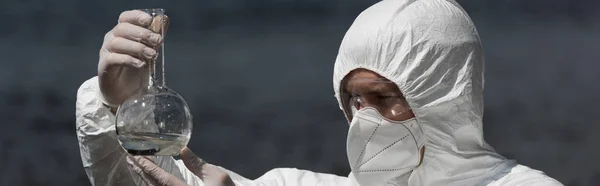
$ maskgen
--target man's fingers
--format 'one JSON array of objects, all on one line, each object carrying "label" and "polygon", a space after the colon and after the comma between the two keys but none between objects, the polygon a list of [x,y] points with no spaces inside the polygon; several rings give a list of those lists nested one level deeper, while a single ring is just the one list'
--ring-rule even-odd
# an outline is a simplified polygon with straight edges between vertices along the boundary
[{"label": "man's fingers", "polygon": [[[159,185],[159,184],[156,179],[155,179],[144,173],[140,167],[131,156],[127,156],[127,163],[128,167],[132,170],[140,177],[142,181],[149,185]],[[135,183],[138,184],[142,184],[140,183]]]},{"label": "man's fingers", "polygon": [[153,59],[157,54],[156,50],[153,49],[141,43],[130,40],[120,37],[114,37],[106,47],[106,49],[110,52],[117,53],[126,54],[144,59]]},{"label": "man's fingers", "polygon": [[206,185],[236,186],[227,173],[216,166],[207,163],[193,153],[190,149],[186,147],[186,148],[182,149],[180,155],[186,167],[191,171],[197,176],[204,181]]},{"label": "man's fingers", "polygon": [[114,65],[122,65],[129,66],[137,68],[142,68],[145,64],[146,63],[142,61],[129,55],[117,53],[110,53],[106,54],[105,59],[104,59],[107,65],[113,64]]},{"label": "man's fingers", "polygon": [[235,186],[235,185],[228,173],[222,170],[218,167],[214,165],[208,164],[202,169],[204,178],[200,178],[208,185],[231,186]]},{"label": "man's fingers", "polygon": [[152,16],[140,10],[131,10],[127,11],[123,11],[119,17],[119,23],[121,23],[125,22],[144,27],[147,27],[152,21]]},{"label": "man's fingers", "polygon": [[162,38],[160,34],[154,33],[150,30],[130,23],[124,22],[126,23],[119,23],[115,28],[113,32],[114,37],[119,37],[138,42],[141,42],[151,47],[155,47],[156,46],[162,42]]},{"label": "man's fingers", "polygon": [[200,178],[203,178],[204,173],[203,169],[207,169],[209,165],[209,164],[194,154],[190,149],[186,147],[181,151],[180,155],[186,167],[191,171],[197,176]]},{"label": "man's fingers", "polygon": [[187,184],[182,181],[176,177],[167,172],[154,163],[148,159],[141,157],[131,157],[135,166],[139,167],[142,173],[149,175],[147,176],[151,178],[152,178],[154,182],[158,183],[159,185],[176,186],[184,186]]}]

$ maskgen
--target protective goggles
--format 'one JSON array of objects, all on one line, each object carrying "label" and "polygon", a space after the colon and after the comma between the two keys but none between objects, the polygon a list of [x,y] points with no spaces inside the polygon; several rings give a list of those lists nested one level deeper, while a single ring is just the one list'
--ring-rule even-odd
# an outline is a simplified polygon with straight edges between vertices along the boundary
[{"label": "protective goggles", "polygon": [[383,78],[354,78],[342,81],[342,86],[340,91],[343,107],[346,113],[352,118],[356,112],[365,107],[371,107],[377,109],[382,116],[390,120],[397,121],[401,121],[402,115],[410,111],[410,107],[396,84],[393,82]]}]

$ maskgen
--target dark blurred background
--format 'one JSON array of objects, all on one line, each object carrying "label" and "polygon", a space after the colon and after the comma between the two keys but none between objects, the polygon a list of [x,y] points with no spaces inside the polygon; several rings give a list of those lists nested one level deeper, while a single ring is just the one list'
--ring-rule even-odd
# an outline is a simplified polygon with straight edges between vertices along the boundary
[{"label": "dark blurred background", "polygon": [[[347,176],[349,171],[345,151],[347,124],[333,96],[332,80],[333,64],[342,37],[356,16],[376,0],[265,0],[163,1],[156,0],[134,1],[105,0],[101,1],[62,0],[58,1],[26,0],[2,0],[0,4],[0,49],[3,58],[0,69],[0,109],[4,127],[0,132],[0,185],[90,185],[82,166],[75,130],[75,97],[79,84],[96,74],[98,53],[104,34],[116,24],[119,13],[127,9],[164,7],[172,21],[166,41],[166,84],[186,98],[194,114],[195,127],[190,147],[208,161],[223,166],[250,178],[255,178],[275,167],[292,167]],[[486,49],[485,137],[500,153],[525,165],[541,170],[570,186],[600,185],[599,115],[600,92],[599,53],[594,45],[600,42],[600,1],[584,0],[538,0],[472,1],[462,0],[462,4],[475,22]]]}]

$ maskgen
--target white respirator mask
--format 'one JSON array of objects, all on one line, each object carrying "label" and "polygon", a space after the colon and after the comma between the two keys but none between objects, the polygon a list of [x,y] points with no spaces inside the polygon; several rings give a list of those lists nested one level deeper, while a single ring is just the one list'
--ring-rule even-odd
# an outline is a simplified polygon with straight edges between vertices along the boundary
[{"label": "white respirator mask", "polygon": [[353,109],[353,117],[349,129],[347,140],[347,154],[352,173],[356,181],[362,186],[395,185],[406,185],[411,172],[421,163],[421,151],[427,139],[415,118],[403,121],[392,121],[382,116],[377,109],[370,107],[366,107],[359,110]]}]

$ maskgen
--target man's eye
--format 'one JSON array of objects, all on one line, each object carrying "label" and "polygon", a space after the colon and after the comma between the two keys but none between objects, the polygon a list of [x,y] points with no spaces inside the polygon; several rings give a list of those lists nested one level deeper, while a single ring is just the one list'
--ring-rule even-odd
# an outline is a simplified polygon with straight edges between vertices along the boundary
[{"label": "man's eye", "polygon": [[355,108],[360,108],[361,104],[362,104],[362,100],[360,96],[354,95],[356,96],[351,96],[349,100],[349,101],[350,106],[357,107]]},{"label": "man's eye", "polygon": [[360,98],[360,96],[351,96],[349,100],[350,100],[351,103],[357,103],[361,101]]}]

